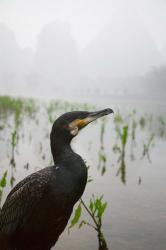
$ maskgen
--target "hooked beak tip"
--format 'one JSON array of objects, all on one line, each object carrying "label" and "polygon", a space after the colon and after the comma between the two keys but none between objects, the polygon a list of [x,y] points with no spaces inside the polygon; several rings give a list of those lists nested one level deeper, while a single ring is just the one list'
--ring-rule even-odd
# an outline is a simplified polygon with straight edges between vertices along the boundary
[{"label": "hooked beak tip", "polygon": [[114,111],[112,109],[108,108],[107,109],[99,110],[101,111],[92,112],[90,113],[90,117],[95,117],[96,119],[106,115],[108,115],[112,113],[114,113]]},{"label": "hooked beak tip", "polygon": [[108,108],[104,110],[106,116],[107,115],[115,112],[111,109],[109,108]]}]

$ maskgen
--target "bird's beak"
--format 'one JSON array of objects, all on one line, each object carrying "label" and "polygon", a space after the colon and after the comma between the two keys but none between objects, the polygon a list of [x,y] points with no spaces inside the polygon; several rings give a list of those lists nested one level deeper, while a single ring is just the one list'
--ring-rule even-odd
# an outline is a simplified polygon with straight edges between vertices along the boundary
[{"label": "bird's beak", "polygon": [[70,126],[71,128],[76,127],[79,129],[80,129],[84,127],[88,124],[97,119],[106,115],[113,113],[113,110],[109,108],[106,109],[94,112],[90,112],[86,115],[88,116],[82,119],[78,119],[74,120],[71,124],[70,122]]},{"label": "bird's beak", "polygon": [[84,119],[89,119],[90,121],[90,122],[95,120],[101,117],[105,116],[109,114],[114,113],[112,109],[108,108],[106,109],[94,112],[90,112],[87,118]]}]

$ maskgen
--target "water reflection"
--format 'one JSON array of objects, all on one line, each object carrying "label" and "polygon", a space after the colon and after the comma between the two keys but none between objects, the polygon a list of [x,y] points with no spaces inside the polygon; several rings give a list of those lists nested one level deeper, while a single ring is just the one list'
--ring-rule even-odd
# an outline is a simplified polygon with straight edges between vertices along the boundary
[{"label": "water reflection", "polygon": [[146,143],[143,143],[142,160],[144,157],[147,157],[148,161],[151,162],[150,155],[150,151],[153,146],[154,148],[154,134],[151,134]]}]

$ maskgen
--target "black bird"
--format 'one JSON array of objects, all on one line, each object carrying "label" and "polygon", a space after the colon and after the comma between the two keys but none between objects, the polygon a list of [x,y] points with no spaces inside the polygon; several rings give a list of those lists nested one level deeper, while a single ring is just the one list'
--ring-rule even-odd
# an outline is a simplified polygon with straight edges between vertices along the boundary
[{"label": "black bird", "polygon": [[79,130],[98,118],[113,112],[111,109],[106,109],[96,112],[77,111],[66,113],[61,116],[54,122],[50,136],[51,144],[51,149],[54,161],[54,166],[47,167],[28,176],[16,185],[9,194],[0,212],[0,250],[49,250],[53,246],[54,246],[59,236],[65,228],[72,212],[74,204],[79,200],[83,193],[87,182],[87,169],[83,159],[73,151],[70,145],[72,138],[76,136]]}]

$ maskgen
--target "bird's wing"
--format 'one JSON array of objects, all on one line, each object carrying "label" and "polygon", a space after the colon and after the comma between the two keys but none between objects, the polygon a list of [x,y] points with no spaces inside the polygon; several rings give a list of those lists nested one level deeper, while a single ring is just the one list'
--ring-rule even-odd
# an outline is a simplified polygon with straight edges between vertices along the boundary
[{"label": "bird's wing", "polygon": [[43,196],[50,178],[50,172],[47,168],[48,171],[41,170],[29,176],[19,183],[16,186],[9,194],[0,212],[0,232],[7,234],[9,233],[9,234],[13,232],[17,229],[23,226],[25,222],[30,215],[34,208]]}]

